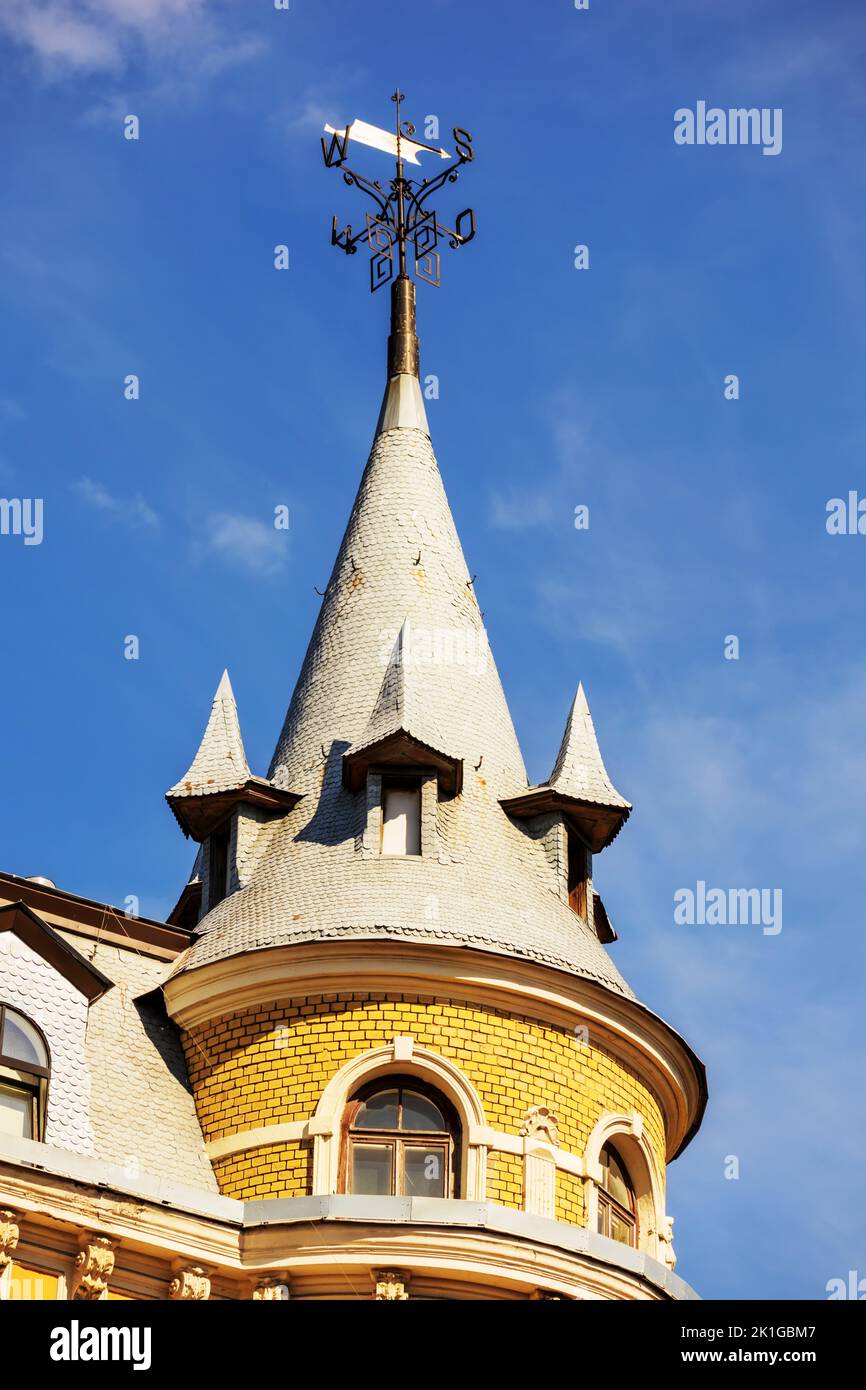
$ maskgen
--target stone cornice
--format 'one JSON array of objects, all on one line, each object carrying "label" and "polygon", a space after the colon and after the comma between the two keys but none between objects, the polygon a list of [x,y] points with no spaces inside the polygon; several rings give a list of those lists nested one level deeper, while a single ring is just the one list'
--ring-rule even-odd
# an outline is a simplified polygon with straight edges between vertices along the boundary
[{"label": "stone cornice", "polygon": [[[173,1297],[207,1298],[212,1275],[239,1289],[275,1278],[292,1281],[292,1290],[317,1281],[358,1289],[370,1296],[370,1269],[403,1269],[413,1280],[466,1282],[501,1290],[504,1297],[527,1296],[537,1287],[564,1297],[694,1299],[690,1286],[653,1258],[586,1230],[489,1203],[439,1199],[327,1196],[242,1203],[203,1194],[202,1210],[107,1186],[108,1166],[89,1159],[94,1184],[88,1188],[61,1170],[67,1154],[32,1144],[46,1155],[40,1164],[16,1162],[0,1152],[0,1205],[11,1204],[21,1228],[21,1245],[41,1228],[91,1225],[81,1241],[82,1267],[94,1266],[95,1276],[85,1296],[103,1297],[106,1281],[124,1261],[144,1257],[167,1261],[169,1276],[180,1282]],[[206,1214],[210,1206],[218,1208],[219,1216]]]},{"label": "stone cornice", "polygon": [[330,941],[276,947],[231,957],[171,978],[164,987],[168,1010],[178,1025],[189,1030],[226,1014],[251,1008],[273,1000],[346,991],[441,993],[532,1015],[567,1029],[584,1028],[651,1087],[664,1113],[668,1160],[679,1154],[699,1125],[706,1102],[706,1082],[703,1064],[677,1033],[643,1005],[585,979],[530,962],[473,950],[376,940]]}]

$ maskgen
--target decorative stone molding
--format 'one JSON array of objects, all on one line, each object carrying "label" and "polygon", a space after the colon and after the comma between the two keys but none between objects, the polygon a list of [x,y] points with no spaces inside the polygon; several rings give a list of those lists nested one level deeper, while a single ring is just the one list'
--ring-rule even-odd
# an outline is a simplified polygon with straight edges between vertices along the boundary
[{"label": "decorative stone molding", "polygon": [[293,944],[218,961],[191,971],[176,973],[164,986],[169,1013],[180,1026],[189,1031],[226,1013],[246,1010],[261,1004],[347,990],[437,993],[535,1017],[556,1027],[588,1029],[594,1045],[607,1050],[618,1063],[638,1074],[655,1096],[662,1111],[669,1160],[675,1157],[697,1128],[707,1098],[702,1064],[674,1030],[632,999],[619,996],[591,981],[525,961],[504,958],[478,950],[455,952],[453,948],[425,942],[422,949],[408,941],[331,941]]},{"label": "decorative stone molding", "polygon": [[0,1301],[6,1300],[9,1296],[9,1290],[11,1285],[13,1252],[18,1244],[20,1232],[18,1214],[9,1208],[0,1208]]},{"label": "decorative stone molding", "polygon": [[565,1301],[563,1295],[542,1289],[535,1289],[530,1295],[530,1300],[535,1301]]},{"label": "decorative stone molding", "polygon": [[381,1269],[371,1271],[375,1286],[374,1301],[405,1301],[410,1298],[406,1288],[408,1281],[408,1275],[402,1271]]},{"label": "decorative stone molding", "polygon": [[523,1206],[526,1213],[552,1220],[556,1219],[556,1165],[552,1152],[540,1150],[527,1153],[524,1160]]},{"label": "decorative stone molding", "polygon": [[657,1257],[666,1267],[673,1271],[676,1265],[676,1257],[673,1247],[673,1224],[674,1218],[670,1216],[665,1216],[657,1233],[657,1237],[659,1245]]},{"label": "decorative stone molding", "polygon": [[525,1113],[524,1121],[519,1131],[520,1136],[526,1138],[537,1138],[544,1136],[554,1148],[558,1145],[558,1121],[554,1112],[548,1106],[530,1106]]},{"label": "decorative stone molding", "polygon": [[18,1243],[20,1231],[18,1214],[10,1209],[3,1207],[0,1211],[0,1274],[11,1264],[14,1250]]},{"label": "decorative stone molding", "polygon": [[209,1299],[211,1286],[210,1272],[200,1265],[186,1265],[176,1269],[169,1286],[169,1299],[177,1301],[203,1301]]},{"label": "decorative stone molding", "polygon": [[114,1269],[116,1242],[104,1235],[98,1236],[94,1235],[86,1238],[76,1257],[70,1287],[70,1299],[77,1300],[97,1301],[107,1298],[108,1282]]},{"label": "decorative stone molding", "polygon": [[288,1276],[281,1275],[263,1279],[258,1282],[253,1289],[252,1296],[253,1300],[268,1301],[288,1301],[291,1296]]},{"label": "decorative stone molding", "polygon": [[430,1049],[413,1046],[409,1057],[403,1039],[395,1039],[393,1043],[372,1049],[353,1058],[340,1069],[324,1089],[314,1115],[307,1124],[306,1134],[313,1139],[313,1195],[331,1195],[337,1193],[339,1173],[341,1122],[346,1103],[359,1086],[394,1071],[419,1077],[442,1092],[455,1107],[464,1140],[461,1146],[460,1198],[483,1200],[486,1180],[486,1145],[477,1138],[480,1130],[488,1133],[483,1106],[478,1093],[461,1071],[450,1061]]},{"label": "decorative stone molding", "polygon": [[637,1210],[638,1240],[639,1248],[673,1270],[676,1260],[672,1246],[671,1219],[665,1215],[664,1185],[655,1152],[647,1136],[642,1116],[636,1112],[626,1113],[608,1113],[599,1118],[588,1139],[584,1154],[585,1176],[587,1180],[586,1223],[591,1232],[597,1230],[598,1210],[598,1186],[602,1183],[601,1149],[611,1141],[621,1154],[634,1187]]}]

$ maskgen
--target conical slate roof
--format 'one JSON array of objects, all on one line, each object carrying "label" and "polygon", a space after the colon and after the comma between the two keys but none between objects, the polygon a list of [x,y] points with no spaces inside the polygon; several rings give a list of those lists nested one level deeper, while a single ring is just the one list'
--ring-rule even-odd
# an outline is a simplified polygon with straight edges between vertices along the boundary
[{"label": "conical slate roof", "polygon": [[548,785],[562,793],[580,800],[630,810],[632,805],[616,790],[607,773],[601,754],[589,707],[582,683],[580,683],[569,713],[559,752],[553,769],[548,780]]},{"label": "conical slate roof", "polygon": [[[297,807],[261,832],[270,837],[247,886],[229,896],[205,917],[181,968],[189,970],[230,956],[279,945],[330,938],[407,939],[471,947],[546,962],[632,995],[594,933],[558,896],[542,843],[503,811],[500,800],[528,790],[525,768],[423,416],[417,382],[393,378],[387,389],[379,427],[268,773],[273,783],[306,795]],[[371,736],[371,718],[384,721],[399,692],[385,677],[395,642],[407,619],[412,641],[412,680],[421,689],[428,729],[464,767],[462,792],[439,800],[436,842],[414,863],[364,854],[365,796],[343,786],[342,760]]]},{"label": "conical slate roof", "polygon": [[188,771],[166,794],[168,798],[192,797],[221,792],[241,787],[251,775],[247,761],[240,729],[237,706],[227,670],[224,671],[215,694],[208,722],[198,750]]}]

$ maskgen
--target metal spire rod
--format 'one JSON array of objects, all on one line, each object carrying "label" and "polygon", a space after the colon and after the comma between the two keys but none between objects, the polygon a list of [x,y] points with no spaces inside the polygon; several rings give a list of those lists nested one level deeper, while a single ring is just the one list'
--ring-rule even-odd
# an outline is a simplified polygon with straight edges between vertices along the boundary
[{"label": "metal spire rod", "polygon": [[[391,97],[396,107],[395,134],[354,120],[341,131],[327,125],[324,130],[332,137],[328,145],[323,137],[321,144],[325,165],[342,169],[345,183],[365,191],[375,204],[375,213],[366,212],[366,227],[354,235],[349,224],[340,232],[336,216],[332,219],[331,243],[351,256],[365,240],[371,252],[370,271],[371,293],[391,281],[391,321],[388,345],[388,378],[401,374],[419,375],[419,355],[415,311],[415,285],[408,268],[407,246],[412,247],[414,276],[438,287],[440,283],[440,257],[437,247],[442,236],[456,249],[472,240],[476,231],[474,211],[468,207],[457,216],[453,230],[439,221],[437,212],[426,206],[428,198],[448,182],[457,182],[459,167],[475,159],[471,136],[459,126],[452,130],[457,155],[414,139],[415,126],[400,115],[404,94],[398,88]],[[369,180],[346,166],[349,139],[395,155],[395,176],[384,185],[378,180]],[[417,181],[406,177],[405,162],[417,163],[422,152],[448,160],[448,166],[432,178]]]}]

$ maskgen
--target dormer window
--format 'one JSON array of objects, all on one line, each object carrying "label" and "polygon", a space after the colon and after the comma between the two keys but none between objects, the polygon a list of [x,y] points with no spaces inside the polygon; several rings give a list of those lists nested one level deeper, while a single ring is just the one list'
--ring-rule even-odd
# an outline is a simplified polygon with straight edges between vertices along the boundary
[{"label": "dormer window", "polygon": [[0,1134],[21,1138],[43,1140],[50,1061],[47,1045],[39,1029],[21,1013],[0,1003]]},{"label": "dormer window", "polygon": [[384,778],[382,784],[382,815],[381,852],[383,856],[416,856],[421,854],[421,782]]},{"label": "dormer window", "polygon": [[211,834],[209,847],[208,910],[213,909],[228,893],[228,872],[230,825],[225,825]]},{"label": "dormer window", "polygon": [[567,833],[567,882],[569,907],[583,920],[587,921],[587,850],[584,844],[572,830]]}]

